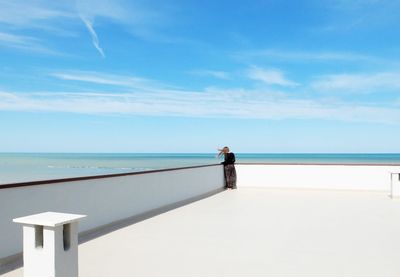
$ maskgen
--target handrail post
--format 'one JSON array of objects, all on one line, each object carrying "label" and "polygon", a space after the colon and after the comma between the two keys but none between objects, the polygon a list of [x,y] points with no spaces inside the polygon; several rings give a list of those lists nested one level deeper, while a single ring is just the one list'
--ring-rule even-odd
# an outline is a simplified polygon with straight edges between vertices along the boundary
[{"label": "handrail post", "polygon": [[390,173],[391,189],[391,195],[390,193],[391,198],[399,198],[400,196],[400,172],[392,172]]},{"label": "handrail post", "polygon": [[28,216],[14,219],[13,221],[23,225],[23,249],[24,271],[24,277],[78,277],[78,221],[86,216],[82,215],[48,212]]}]

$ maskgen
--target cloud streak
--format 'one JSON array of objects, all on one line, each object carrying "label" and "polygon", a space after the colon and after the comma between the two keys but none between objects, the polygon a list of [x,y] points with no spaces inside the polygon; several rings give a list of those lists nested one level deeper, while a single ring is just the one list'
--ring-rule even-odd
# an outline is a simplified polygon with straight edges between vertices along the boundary
[{"label": "cloud streak", "polygon": [[354,93],[360,94],[367,93],[373,93],[385,91],[390,90],[396,90],[400,89],[400,72],[376,72],[378,73],[360,74],[336,74],[320,76],[317,80],[311,83],[311,86],[314,90],[322,92],[331,92]]},{"label": "cloud streak", "polygon": [[210,77],[226,80],[231,78],[229,77],[231,77],[229,73],[224,71],[210,70],[193,70],[189,72],[190,74],[198,76]]},{"label": "cloud streak", "polygon": [[36,40],[30,37],[17,35],[9,33],[0,32],[0,42],[10,43],[20,45],[25,45],[29,44],[33,41]]},{"label": "cloud streak", "polygon": [[46,54],[55,55],[59,54],[59,53],[48,48],[42,45],[40,40],[33,37],[14,34],[4,32],[0,32],[0,45],[6,47],[10,48],[14,48],[26,51],[42,53]]},{"label": "cloud streak", "polygon": [[166,85],[161,83],[154,80],[133,76],[124,75],[106,74],[97,72],[85,71],[68,71],[66,72],[55,72],[48,74],[51,76],[61,80],[70,81],[75,81],[90,84],[111,86],[115,86],[120,88],[128,89],[132,89],[146,91],[152,91],[156,90],[158,91],[170,89],[175,87]]},{"label": "cloud streak", "polygon": [[378,57],[356,53],[350,52],[319,51],[304,51],[288,50],[264,49],[255,50],[241,51],[234,53],[233,57],[240,59],[263,58],[283,61],[298,62],[333,62],[333,61],[350,62],[358,61],[376,63],[389,62],[385,60]]},{"label": "cloud streak", "polygon": [[94,23],[97,18],[109,19],[115,22],[127,24],[127,15],[125,10],[120,6],[120,1],[116,0],[112,1],[104,0],[76,0],[76,9],[81,20],[83,22],[91,37],[94,48],[98,51],[102,58],[106,57],[105,53],[103,49],[100,45],[100,41],[97,33],[94,28]]},{"label": "cloud streak", "polygon": [[[17,29],[18,32],[27,31],[34,34],[35,38],[44,38],[40,40],[37,39],[36,49],[45,44],[49,34],[57,36],[76,37],[80,31],[77,27],[76,23],[81,21],[89,33],[93,46],[104,59],[106,52],[101,45],[98,30],[95,29],[94,24],[99,19],[112,22],[125,27],[133,34],[137,34],[141,33],[150,34],[154,28],[156,21],[158,25],[162,20],[161,11],[148,8],[144,4],[139,6],[139,1],[110,0],[85,0],[63,1],[33,0],[35,1],[15,0],[4,0],[0,2],[0,28],[4,31],[8,31],[14,34]],[[15,43],[9,42],[9,47],[29,50]],[[42,46],[43,49],[47,47]]]},{"label": "cloud streak", "polygon": [[298,86],[299,84],[290,80],[285,77],[282,71],[275,69],[265,69],[258,67],[252,66],[247,72],[247,77],[254,80],[260,81],[268,85],[276,85],[280,86],[291,87]]},{"label": "cloud streak", "polygon": [[25,29],[40,28],[44,26],[44,22],[51,20],[70,18],[74,18],[75,16],[73,12],[68,7],[68,5],[63,5],[61,1],[53,1],[53,2],[37,0],[38,1],[13,0],[11,1],[1,1],[0,16],[0,23],[6,24],[15,27]]},{"label": "cloud streak", "polygon": [[143,2],[139,1],[115,0],[111,1],[107,0],[76,0],[76,9],[80,18],[91,35],[93,45],[102,57],[105,58],[105,52],[100,43],[100,39],[94,27],[94,23],[98,19],[110,21],[126,28],[132,35],[143,38],[158,37],[163,37],[164,35],[154,33],[155,27],[161,23],[166,23],[161,12],[163,5],[162,3],[157,3],[158,9],[146,7]]},{"label": "cloud streak", "polygon": [[289,98],[266,90],[222,89],[214,88],[197,91],[163,90],[142,91],[119,93],[98,92],[94,93],[82,92],[59,92],[55,93],[47,92],[28,93],[16,92],[0,92],[0,110],[32,112],[38,111],[43,112],[61,112],[87,114],[120,115],[174,116],[195,117],[265,119],[275,120],[290,119],[317,119],[398,124],[400,120],[400,110],[396,107],[384,107],[375,105],[357,104],[352,104],[335,101],[328,102],[309,99],[303,99]]},{"label": "cloud streak", "polygon": [[88,19],[81,15],[80,17],[88,30],[91,36],[93,45],[97,50],[102,57],[103,58],[105,58],[105,54],[103,50],[100,46],[98,37],[93,27],[93,23]]},{"label": "cloud streak", "polygon": [[[7,47],[27,51],[53,55],[60,55],[61,53],[46,45],[49,33],[58,37],[63,36],[70,37],[76,33],[71,32],[71,28],[65,27],[70,25],[62,25],[62,23],[70,22],[78,18],[75,11],[72,10],[73,5],[69,4],[68,1],[53,1],[37,0],[33,1],[15,0],[8,1],[6,0],[0,2],[0,26],[2,33],[0,40],[1,45]],[[20,35],[20,33],[24,34],[29,33],[29,35]]]},{"label": "cloud streak", "polygon": [[[289,93],[284,89],[291,89],[296,83],[286,79],[279,70],[268,70],[252,67],[251,76],[257,81],[267,84],[267,86],[260,86],[255,83],[256,87],[236,87],[228,88],[210,87],[200,90],[191,90],[169,86],[154,80],[125,75],[108,74],[96,72],[80,71],[52,72],[51,76],[64,81],[76,82],[83,87],[80,92],[50,93],[37,93],[29,94],[19,93],[7,94],[13,97],[14,104],[9,103],[8,108],[17,109],[16,99],[20,102],[20,106],[47,111],[57,111],[100,114],[116,114],[200,117],[220,117],[274,119],[320,119],[390,123],[397,123],[400,119],[400,111],[396,105],[397,102],[378,103],[350,101],[350,102],[327,98],[322,94]],[[302,85],[301,90],[309,90],[322,93],[341,91],[356,92],[362,89],[382,92],[378,88],[400,86],[396,73],[385,72],[368,75],[361,74],[333,75],[324,75],[314,82]],[[92,91],[97,85],[97,92],[90,92],[85,92],[86,85]]]}]

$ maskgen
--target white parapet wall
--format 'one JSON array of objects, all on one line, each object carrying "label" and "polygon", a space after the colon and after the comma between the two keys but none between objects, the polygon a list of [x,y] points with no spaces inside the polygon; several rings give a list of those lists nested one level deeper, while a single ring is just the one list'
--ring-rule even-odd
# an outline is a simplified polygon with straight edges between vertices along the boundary
[{"label": "white parapet wall", "polygon": [[176,203],[197,197],[223,189],[224,185],[223,169],[221,165],[204,166],[114,177],[58,182],[39,183],[35,182],[21,186],[5,186],[0,189],[0,261],[22,251],[22,232],[20,226],[12,222],[13,218],[49,211],[67,213],[84,214],[89,217],[80,225],[80,231],[88,231],[113,222],[144,213]]},{"label": "white parapet wall", "polygon": [[238,178],[238,187],[255,187],[278,188],[321,189],[352,190],[361,190],[384,191],[390,193],[391,185],[390,172],[399,172],[400,166],[384,165],[327,165],[271,164],[237,164],[236,167]]},{"label": "white parapet wall", "polygon": [[[47,182],[43,183],[34,182],[22,185],[0,186],[0,264],[9,257],[22,251],[22,232],[20,227],[11,221],[15,218],[48,211],[67,213],[84,214],[89,217],[80,224],[80,232],[92,230],[104,225],[183,201],[220,190],[224,187],[223,167],[219,165],[204,166],[153,172],[146,172],[138,174],[68,181]],[[238,188],[252,187],[306,189],[368,190],[391,193],[391,172],[399,172],[400,166],[384,165],[322,165],[278,164],[236,164]],[[393,185],[400,185],[399,181]]]}]

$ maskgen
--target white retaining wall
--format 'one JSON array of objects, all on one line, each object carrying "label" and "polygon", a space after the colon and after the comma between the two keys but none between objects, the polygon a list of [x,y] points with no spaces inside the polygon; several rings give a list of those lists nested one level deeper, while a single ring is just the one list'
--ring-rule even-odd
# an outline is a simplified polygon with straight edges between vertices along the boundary
[{"label": "white retaining wall", "polygon": [[265,164],[238,164],[236,167],[238,178],[238,187],[257,187],[280,188],[295,188],[318,189],[332,189],[359,190],[390,191],[390,172],[400,172],[400,166],[364,165],[299,165],[281,164],[277,165]]},{"label": "white retaining wall", "polygon": [[47,211],[81,214],[89,216],[80,223],[80,231],[86,231],[119,220],[144,213],[155,209],[215,191],[224,187],[223,169],[220,165],[142,174],[68,182],[0,189],[0,259],[22,252],[22,229],[20,225],[13,223],[11,219]]}]

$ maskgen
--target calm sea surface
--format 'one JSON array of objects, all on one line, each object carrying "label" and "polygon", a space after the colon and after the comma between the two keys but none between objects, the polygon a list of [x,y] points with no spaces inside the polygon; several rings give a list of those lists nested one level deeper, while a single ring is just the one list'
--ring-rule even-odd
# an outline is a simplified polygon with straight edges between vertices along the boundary
[{"label": "calm sea surface", "polygon": [[[96,175],[139,171],[155,169],[187,166],[218,163],[222,160],[217,159],[215,154],[99,154],[61,154],[53,153],[49,154],[39,153],[0,153],[0,184],[28,181],[80,176]],[[328,163],[350,163],[355,164],[359,163],[376,164],[400,164],[400,154],[252,154],[236,153],[237,162],[256,163]]]}]

